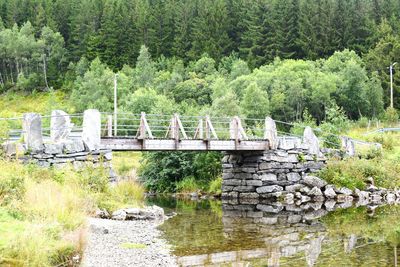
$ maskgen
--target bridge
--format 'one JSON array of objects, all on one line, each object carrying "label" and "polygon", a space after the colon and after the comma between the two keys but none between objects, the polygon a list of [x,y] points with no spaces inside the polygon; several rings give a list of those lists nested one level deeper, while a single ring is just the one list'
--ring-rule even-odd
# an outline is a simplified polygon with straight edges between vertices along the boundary
[{"label": "bridge", "polygon": [[[36,146],[40,146],[43,142],[57,142],[68,139],[89,138],[95,149],[106,149],[114,151],[262,151],[279,148],[277,146],[299,146],[303,143],[304,135],[295,135],[289,132],[293,124],[274,120],[269,117],[262,119],[247,118],[243,120],[237,116],[231,117],[189,116],[154,114],[147,114],[143,112],[139,114],[123,113],[114,114],[110,113],[102,113],[96,110],[88,110],[83,113],[70,115],[60,110],[54,110],[51,115],[42,115],[31,113],[26,114],[22,117],[10,118],[0,118],[0,122],[7,121],[9,130],[9,140],[19,140],[23,138],[27,144],[38,142]],[[361,142],[342,136],[336,136],[342,140],[342,148],[353,155],[354,143],[372,145],[369,143]],[[306,142],[317,142],[313,133],[314,129],[308,128]],[[318,144],[329,144],[329,141],[320,137]],[[29,142],[30,138],[35,138],[35,142]],[[378,147],[380,144],[372,144]]]},{"label": "bridge", "polygon": [[70,115],[60,110],[54,110],[50,116],[43,116],[30,112],[19,118],[4,119],[10,126],[10,137],[3,145],[8,156],[24,162],[35,163],[43,167],[61,167],[72,166],[77,169],[88,165],[96,167],[101,164],[110,170],[110,178],[114,177],[111,163],[112,151],[223,151],[222,168],[222,197],[243,199],[276,198],[286,196],[288,201],[293,201],[294,196],[301,201],[318,200],[325,197],[321,192],[327,190],[329,196],[343,195],[347,197],[349,190],[334,190],[317,177],[309,178],[309,174],[317,172],[324,167],[328,155],[339,157],[355,155],[355,144],[379,147],[380,144],[360,142],[347,137],[340,137],[342,149],[328,149],[320,146],[329,142],[316,136],[312,128],[306,126],[301,137],[290,134],[291,123],[275,121],[269,117],[262,119],[242,119],[236,116],[229,118],[224,117],[164,115],[156,114],[131,114],[127,113],[113,114],[102,113],[93,109],[80,114]]}]

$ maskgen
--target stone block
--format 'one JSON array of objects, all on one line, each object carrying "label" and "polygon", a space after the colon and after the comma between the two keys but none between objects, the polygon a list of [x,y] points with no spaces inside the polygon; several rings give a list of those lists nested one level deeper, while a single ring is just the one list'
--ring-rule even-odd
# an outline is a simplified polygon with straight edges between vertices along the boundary
[{"label": "stone block", "polygon": [[257,199],[259,198],[259,194],[258,194],[254,192],[255,193],[240,193],[239,196],[241,199]]},{"label": "stone block", "polygon": [[335,191],[332,186],[327,186],[324,192],[325,197],[329,198],[330,199],[331,199],[335,198],[337,194],[336,195]]},{"label": "stone block", "polygon": [[309,153],[317,156],[320,154],[320,150],[319,141],[315,134],[314,133],[311,127],[307,126],[304,131],[303,136],[303,144],[309,148]]},{"label": "stone block", "polygon": [[277,179],[277,175],[272,173],[265,173],[261,175],[260,174],[261,180],[262,181],[276,181]]},{"label": "stone block", "polygon": [[260,180],[245,180],[245,184],[251,186],[262,186],[262,181]]},{"label": "stone block", "polygon": [[327,182],[315,176],[307,176],[303,178],[303,183],[310,186],[311,187],[316,187],[321,188],[328,184],[327,183]]},{"label": "stone block", "polygon": [[83,144],[82,140],[78,139],[73,139],[75,140],[69,140],[64,142],[64,152],[68,154],[73,153],[81,152],[85,150],[84,144]]},{"label": "stone block", "polygon": [[232,189],[235,191],[240,192],[253,192],[255,191],[255,187],[253,186],[246,186],[240,185],[242,186],[236,186]]},{"label": "stone block", "polygon": [[322,196],[323,194],[321,190],[319,190],[321,189],[317,187],[313,187],[308,193],[309,196]]},{"label": "stone block", "polygon": [[256,206],[257,210],[258,210],[270,213],[278,213],[283,210],[283,206],[276,206],[263,204],[259,204]]},{"label": "stone block", "polygon": [[288,181],[291,181],[296,182],[300,180],[301,178],[301,177],[298,173],[290,172],[292,173],[287,173],[286,176]]},{"label": "stone block", "polygon": [[283,187],[276,185],[272,185],[270,186],[266,186],[258,187],[256,190],[256,192],[261,194],[264,193],[270,193],[274,192],[283,191]]},{"label": "stone block", "polygon": [[277,175],[277,179],[280,181],[284,181],[287,180],[287,177],[285,173],[280,173]]},{"label": "stone block", "polygon": [[290,185],[285,187],[285,190],[289,192],[292,192],[301,191],[299,190],[305,187],[303,184],[293,184],[295,185]]},{"label": "stone block", "polygon": [[51,114],[50,129],[50,136],[52,141],[55,142],[59,142],[63,140],[67,140],[69,136],[72,129],[73,125],[71,122],[70,117],[67,113],[61,110],[53,110]]},{"label": "stone block", "polygon": [[63,151],[64,145],[59,143],[47,143],[49,144],[44,144],[44,152],[47,154],[53,154],[53,155],[57,154],[61,154]]},{"label": "stone block", "polygon": [[353,191],[352,193],[352,190],[345,187],[342,187],[336,190],[338,194],[342,194],[350,196],[348,195],[352,195]]},{"label": "stone block", "polygon": [[262,170],[274,169],[281,168],[281,164],[276,162],[262,162],[261,164],[260,162],[259,168]]},{"label": "stone block", "polygon": [[90,151],[99,149],[100,148],[101,138],[101,115],[99,111],[94,109],[90,109],[85,111],[84,110],[84,115],[83,122],[82,139],[85,145]]},{"label": "stone block", "polygon": [[39,114],[33,113],[26,113],[23,117],[23,132],[24,142],[27,146],[27,149],[33,152],[40,151],[44,150],[43,149],[42,124],[41,117]]},{"label": "stone block", "polygon": [[242,184],[242,180],[232,179],[228,179],[230,180],[223,180],[222,185],[225,185],[238,186]]},{"label": "stone block", "polygon": [[253,174],[247,173],[235,173],[234,178],[237,179],[251,179],[253,178]]},{"label": "stone block", "polygon": [[264,139],[268,140],[270,149],[276,149],[278,146],[278,139],[277,130],[275,122],[272,118],[268,117],[265,120],[265,124]]},{"label": "stone block", "polygon": [[222,178],[225,179],[230,179],[234,177],[234,174],[232,173],[226,173],[225,170],[222,174]]}]

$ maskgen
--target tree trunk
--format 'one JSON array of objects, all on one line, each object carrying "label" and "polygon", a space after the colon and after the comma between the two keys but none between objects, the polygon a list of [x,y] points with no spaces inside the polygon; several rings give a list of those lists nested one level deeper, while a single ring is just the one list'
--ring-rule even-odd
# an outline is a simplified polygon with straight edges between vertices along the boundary
[{"label": "tree trunk", "polygon": [[47,55],[43,54],[43,70],[44,78],[47,91],[48,89],[49,91],[49,88],[47,78],[46,63],[46,56]]}]

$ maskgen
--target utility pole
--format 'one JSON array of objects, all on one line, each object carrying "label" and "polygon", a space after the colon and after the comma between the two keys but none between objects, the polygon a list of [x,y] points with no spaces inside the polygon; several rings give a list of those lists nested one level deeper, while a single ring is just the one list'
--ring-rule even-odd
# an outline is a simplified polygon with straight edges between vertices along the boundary
[{"label": "utility pole", "polygon": [[395,62],[391,64],[389,68],[390,72],[390,106],[392,109],[394,105],[393,104],[393,70],[394,66],[398,63],[396,62]]},{"label": "utility pole", "polygon": [[118,74],[115,74],[114,77],[114,135],[116,138],[117,134],[117,80]]}]

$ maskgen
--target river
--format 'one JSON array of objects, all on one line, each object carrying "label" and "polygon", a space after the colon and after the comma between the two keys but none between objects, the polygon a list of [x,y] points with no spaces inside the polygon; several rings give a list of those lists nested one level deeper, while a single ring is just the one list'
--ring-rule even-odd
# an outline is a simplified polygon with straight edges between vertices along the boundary
[{"label": "river", "polygon": [[172,251],[181,266],[397,266],[398,253],[397,248],[400,241],[400,206],[395,205],[373,206],[351,206],[347,203],[310,203],[297,206],[278,203],[270,203],[254,202],[240,203],[236,201],[175,199],[170,197],[157,197],[148,200],[149,204],[155,204],[164,208],[166,213],[174,212],[178,214],[167,221],[158,228],[162,231],[162,237],[172,245]]}]

